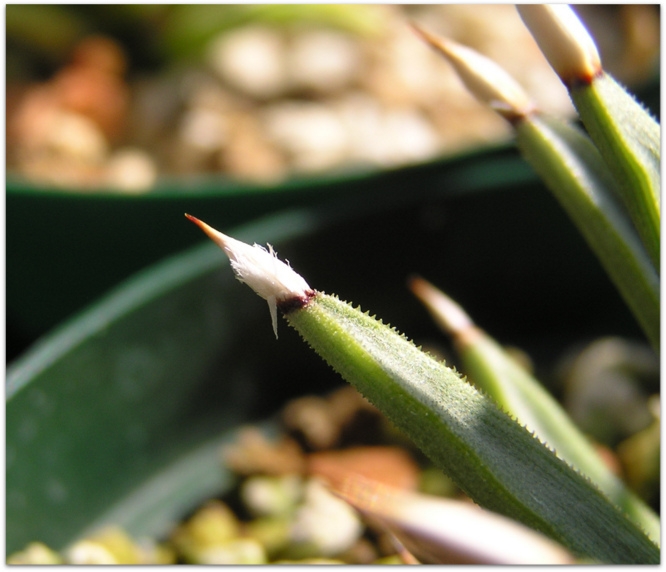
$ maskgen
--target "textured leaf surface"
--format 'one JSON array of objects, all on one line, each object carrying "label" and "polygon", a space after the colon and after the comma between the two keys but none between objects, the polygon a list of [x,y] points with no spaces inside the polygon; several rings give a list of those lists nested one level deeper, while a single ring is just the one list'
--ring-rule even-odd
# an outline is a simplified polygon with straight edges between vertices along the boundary
[{"label": "textured leaf surface", "polygon": [[535,432],[537,436],[557,453],[563,459],[575,467],[597,484],[601,491],[648,533],[652,539],[658,541],[660,536],[660,521],[651,509],[625,486],[620,479],[613,474],[594,449],[588,439],[584,436],[557,402],[540,383],[510,358],[494,340],[484,334],[478,338],[476,342],[461,350],[466,372],[481,389],[492,383],[504,397],[502,401],[504,408]]},{"label": "textured leaf surface", "polygon": [[580,130],[562,121],[544,118],[533,115],[518,123],[516,128],[518,145],[525,158],[535,169],[556,197],[586,240],[615,284],[656,350],[659,348],[660,330],[660,282],[658,273],[629,218],[617,199],[618,189],[599,153],[588,138]]},{"label": "textured leaf surface", "polygon": [[458,373],[424,353],[400,334],[352,306],[328,295],[319,293],[305,308],[287,313],[287,319],[313,348],[337,371],[402,430],[471,497],[482,506],[513,518],[551,537],[581,556],[609,563],[659,562],[659,550],[634,524],[627,519],[588,481],[558,458],[524,428],[498,409],[493,402],[462,379]]},{"label": "textured leaf surface", "polygon": [[589,134],[603,157],[608,168],[620,183],[623,201],[655,265],[659,267],[660,237],[660,126],[639,103],[608,74],[601,74],[588,85],[577,85],[570,90],[571,97]]}]

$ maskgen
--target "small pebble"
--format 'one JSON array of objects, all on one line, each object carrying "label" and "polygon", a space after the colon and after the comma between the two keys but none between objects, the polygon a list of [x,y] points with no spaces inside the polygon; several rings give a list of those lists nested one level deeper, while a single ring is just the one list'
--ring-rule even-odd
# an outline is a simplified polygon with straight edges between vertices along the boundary
[{"label": "small pebble", "polygon": [[206,565],[260,565],[268,563],[265,551],[260,543],[253,539],[245,538],[238,538],[219,545],[215,545],[202,548],[198,551],[196,560],[192,563]]},{"label": "small pebble", "polygon": [[264,26],[251,25],[221,35],[210,44],[208,51],[208,61],[219,77],[233,87],[250,96],[264,99],[277,96],[286,89],[287,81],[285,62],[285,48],[283,39],[278,31]]},{"label": "small pebble", "polygon": [[311,89],[324,94],[328,94],[343,89],[353,82],[361,70],[361,53],[359,44],[357,40],[341,33],[327,30],[305,31],[297,34],[286,56],[289,77],[293,87],[298,88]]},{"label": "small pebble", "polygon": [[202,507],[188,520],[176,528],[171,535],[171,541],[178,551],[184,555],[189,561],[195,562],[199,561],[202,550],[218,546],[238,537],[240,533],[240,525],[236,516],[227,505],[218,500],[210,500]]},{"label": "small pebble", "polygon": [[63,156],[63,160],[70,158],[88,163],[101,163],[108,154],[108,145],[103,134],[93,121],[79,114],[62,111],[53,114],[44,126],[48,133],[48,138],[45,143],[46,147]]},{"label": "small pebble", "polygon": [[66,560],[68,564],[79,565],[113,565],[119,563],[108,549],[99,543],[88,540],[81,540],[73,545],[66,553]]},{"label": "small pebble", "polygon": [[221,149],[227,141],[229,136],[229,123],[227,118],[219,112],[203,108],[196,108],[186,112],[182,118],[179,135],[182,141],[186,144],[194,148],[203,152],[208,152]]},{"label": "small pebble", "polygon": [[243,483],[240,493],[243,501],[250,512],[256,516],[278,516],[288,514],[293,511],[301,497],[303,489],[302,478],[297,475],[274,476],[251,476]]},{"label": "small pebble", "polygon": [[333,495],[319,481],[311,480],[306,483],[304,504],[298,510],[291,531],[291,537],[295,545],[310,545],[317,555],[329,557],[334,556],[348,549],[356,542],[363,532],[364,527],[357,513],[346,503]]},{"label": "small pebble", "polygon": [[130,148],[126,148],[113,153],[107,165],[107,183],[111,188],[129,192],[139,192],[148,191],[155,183],[157,179],[157,168],[153,160],[149,154],[142,150]]},{"label": "small pebble", "polygon": [[62,558],[55,552],[40,542],[32,542],[26,546],[25,550],[10,555],[7,560],[7,565],[55,565],[63,563]]},{"label": "small pebble", "polygon": [[312,172],[323,171],[339,166],[346,158],[348,151],[348,135],[338,114],[322,103],[286,101],[269,106],[263,112],[263,122],[267,135],[275,144],[285,149],[290,156],[293,169],[297,171]]}]

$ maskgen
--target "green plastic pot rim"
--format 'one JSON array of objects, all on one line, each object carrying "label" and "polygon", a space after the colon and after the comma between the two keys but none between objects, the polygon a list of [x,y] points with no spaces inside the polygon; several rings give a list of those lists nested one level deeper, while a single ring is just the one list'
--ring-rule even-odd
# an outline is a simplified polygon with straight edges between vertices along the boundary
[{"label": "green plastic pot rim", "polygon": [[41,184],[16,173],[8,173],[6,187],[8,193],[21,194],[28,196],[61,196],[65,198],[91,201],[102,200],[151,200],[175,198],[196,198],[216,196],[222,197],[255,196],[271,193],[285,193],[323,188],[371,179],[378,176],[399,172],[417,171],[467,160],[474,160],[513,149],[513,145],[506,143],[499,143],[465,150],[428,161],[386,168],[369,165],[350,166],[315,175],[296,174],[276,183],[256,183],[233,178],[220,174],[196,174],[177,176],[160,176],[152,188],[139,192],[134,192],[102,187],[93,190],[87,189],[72,190],[67,187],[50,184]]}]

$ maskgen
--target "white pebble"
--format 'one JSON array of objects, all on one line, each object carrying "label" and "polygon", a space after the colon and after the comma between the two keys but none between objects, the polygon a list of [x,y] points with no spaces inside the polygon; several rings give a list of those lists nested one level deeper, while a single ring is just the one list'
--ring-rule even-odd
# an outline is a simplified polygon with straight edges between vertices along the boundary
[{"label": "white pebble", "polygon": [[110,187],[124,191],[137,192],[148,190],[153,186],[157,178],[157,169],[151,157],[144,151],[137,149],[127,148],[116,152],[111,158],[107,165],[107,183]]},{"label": "white pebble", "polygon": [[228,138],[229,125],[226,117],[220,113],[215,111],[203,108],[196,108],[186,112],[181,121],[180,132],[180,137],[187,145],[204,152],[216,151],[222,148],[226,142]]},{"label": "white pebble", "polygon": [[312,480],[307,483],[305,491],[305,503],[298,509],[291,531],[291,539],[297,543],[313,544],[318,547],[322,556],[334,556],[350,548],[362,534],[364,528],[357,513],[346,503],[333,495],[318,481]]},{"label": "white pebble", "polygon": [[200,549],[197,553],[197,563],[204,565],[262,565],[267,564],[267,557],[264,548],[256,540],[248,538],[238,538],[219,545],[208,546]]},{"label": "white pebble", "polygon": [[104,159],[108,151],[106,139],[98,126],[91,120],[79,114],[61,111],[53,114],[48,125],[48,146],[60,153],[88,163],[98,163]]},{"label": "white pebble", "polygon": [[66,553],[66,560],[68,564],[79,565],[113,565],[118,564],[116,559],[106,547],[96,542],[86,540],[82,540],[73,545]]},{"label": "white pebble", "polygon": [[435,130],[425,118],[417,112],[409,110],[395,110],[387,113],[384,119],[382,140],[389,142],[388,154],[391,161],[398,164],[403,163],[422,161],[434,157],[438,151],[439,139]]},{"label": "white pebble", "polygon": [[263,116],[263,122],[268,138],[290,155],[294,169],[309,172],[321,171],[339,166],[346,159],[349,146],[348,134],[338,114],[333,110],[323,104],[299,102],[285,102],[273,105],[265,109]]},{"label": "white pebble", "polygon": [[279,32],[262,26],[250,26],[221,35],[209,44],[208,59],[212,67],[220,77],[234,87],[251,96],[266,98],[278,95],[285,89],[287,82],[285,63],[285,47]]},{"label": "white pebble", "polygon": [[441,145],[439,135],[430,122],[417,111],[406,109],[386,110],[370,97],[360,94],[355,94],[341,100],[337,107],[344,124],[349,133],[350,147],[350,158],[354,161],[388,167],[401,164],[431,159],[439,153]]},{"label": "white pebble", "polygon": [[348,36],[337,32],[322,30],[303,32],[297,36],[287,53],[287,64],[289,77],[294,87],[314,89],[326,93],[343,88],[354,80],[360,69],[360,49],[356,42]]},{"label": "white pebble", "polygon": [[243,484],[241,490],[241,497],[247,507],[253,514],[262,516],[286,514],[295,507],[302,493],[302,485],[300,475],[287,475],[278,477],[258,475],[248,478]]},{"label": "white pebble", "polygon": [[362,164],[368,163],[372,165],[382,165],[386,163],[382,150],[383,144],[379,139],[382,135],[382,128],[383,111],[377,100],[370,96],[360,92],[348,95],[337,102],[336,108],[348,133],[350,147],[349,152],[351,160]]}]

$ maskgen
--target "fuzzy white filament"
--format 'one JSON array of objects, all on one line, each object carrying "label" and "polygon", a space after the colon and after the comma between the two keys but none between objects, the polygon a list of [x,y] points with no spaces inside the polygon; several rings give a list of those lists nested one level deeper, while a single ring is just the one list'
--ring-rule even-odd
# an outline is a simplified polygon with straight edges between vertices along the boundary
[{"label": "fuzzy white filament", "polygon": [[274,332],[277,339],[277,304],[283,301],[296,298],[301,299],[307,298],[312,292],[307,282],[286,263],[278,259],[273,247],[268,244],[268,250],[258,244],[250,245],[230,237],[214,229],[205,223],[188,214],[185,215],[201,228],[229,257],[232,269],[237,279],[246,284],[268,302]]}]

